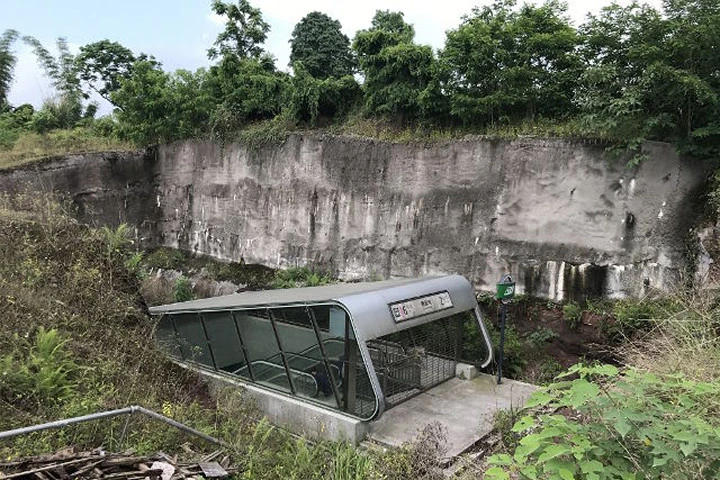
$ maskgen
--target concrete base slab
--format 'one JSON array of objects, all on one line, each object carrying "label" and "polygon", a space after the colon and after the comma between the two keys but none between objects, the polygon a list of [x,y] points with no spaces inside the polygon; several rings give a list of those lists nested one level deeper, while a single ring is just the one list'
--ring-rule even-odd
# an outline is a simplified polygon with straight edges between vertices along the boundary
[{"label": "concrete base slab", "polygon": [[[243,388],[248,395],[254,398],[260,411],[264,414],[271,423],[314,440],[329,439],[357,444],[365,438],[368,423],[303,401],[299,399],[264,389],[248,383],[204,370],[192,369],[199,373],[207,381],[211,392],[219,388],[230,386]],[[189,368],[186,364],[180,364]]]},{"label": "concrete base slab", "polygon": [[503,380],[503,385],[497,385],[495,377],[481,373],[477,378],[471,380],[451,379],[415,397],[388,410],[376,421],[370,423],[368,436],[374,441],[392,446],[398,446],[405,442],[412,441],[424,426],[436,421],[441,423],[447,430],[447,456],[453,457],[463,452],[492,430],[494,414],[499,410],[522,406],[538,387],[530,384],[511,380]]}]

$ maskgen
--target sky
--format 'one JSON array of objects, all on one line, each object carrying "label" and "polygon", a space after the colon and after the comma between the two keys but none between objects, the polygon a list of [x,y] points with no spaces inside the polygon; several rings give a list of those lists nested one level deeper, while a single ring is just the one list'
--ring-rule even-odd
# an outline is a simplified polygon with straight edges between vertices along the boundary
[{"label": "sky", "polygon": [[[76,51],[82,45],[107,38],[119,42],[137,53],[142,52],[153,55],[162,62],[166,71],[181,68],[192,70],[209,65],[206,52],[222,28],[223,19],[211,14],[210,0],[128,0],[111,2],[98,0],[3,0],[0,32],[12,28],[37,38],[49,49],[58,37],[66,37],[72,49]],[[445,0],[441,2],[414,0],[372,0],[352,1],[330,0],[251,0],[253,6],[260,8],[271,29],[264,47],[275,56],[278,68],[288,71],[289,41],[294,25],[311,11],[320,11],[340,21],[345,34],[352,39],[356,31],[368,27],[376,9],[386,9],[404,12],[406,21],[415,26],[417,43],[430,45],[436,49],[442,48],[447,30],[457,27],[463,16],[469,14],[473,7],[491,4],[493,0]],[[31,103],[37,107],[54,93],[30,49],[22,43],[16,43],[15,48],[18,59],[15,71],[15,80],[9,95],[10,104]],[[576,25],[582,23],[589,11],[595,13],[612,0],[568,0],[568,15]],[[101,113],[109,113],[110,105],[99,100]],[[662,0],[646,0],[658,8]],[[619,4],[627,4],[630,0],[619,0]]]}]

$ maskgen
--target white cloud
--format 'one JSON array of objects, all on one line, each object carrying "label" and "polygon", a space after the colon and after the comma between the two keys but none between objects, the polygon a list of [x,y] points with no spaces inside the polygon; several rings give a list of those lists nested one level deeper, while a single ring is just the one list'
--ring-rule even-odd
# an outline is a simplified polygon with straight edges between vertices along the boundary
[{"label": "white cloud", "polygon": [[34,54],[29,46],[22,44],[16,51],[17,61],[14,72],[14,81],[8,97],[9,101],[12,105],[19,105],[25,103],[30,103],[37,107],[41,104],[44,99],[54,96],[54,90],[49,79],[43,73],[38,64]]}]

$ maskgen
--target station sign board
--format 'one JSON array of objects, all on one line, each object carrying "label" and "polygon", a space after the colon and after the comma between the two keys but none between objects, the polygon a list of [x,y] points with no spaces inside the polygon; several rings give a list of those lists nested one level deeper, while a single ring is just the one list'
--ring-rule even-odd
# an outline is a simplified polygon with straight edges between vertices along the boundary
[{"label": "station sign board", "polygon": [[438,293],[394,303],[389,305],[392,316],[396,323],[408,320],[454,307],[453,306],[449,293],[446,291]]}]

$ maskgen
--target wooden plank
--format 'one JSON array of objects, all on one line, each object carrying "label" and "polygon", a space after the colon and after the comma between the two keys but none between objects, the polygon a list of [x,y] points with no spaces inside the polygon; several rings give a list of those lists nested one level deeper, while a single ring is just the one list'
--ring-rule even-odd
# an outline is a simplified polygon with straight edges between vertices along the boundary
[{"label": "wooden plank", "polygon": [[228,476],[227,472],[219,463],[215,462],[201,462],[198,464],[206,478],[222,478]]},{"label": "wooden plank", "polygon": [[144,472],[135,471],[127,472],[114,473],[109,475],[105,475],[103,478],[106,480],[120,479],[124,479],[135,476],[142,475],[142,476],[157,477],[162,474],[162,469],[157,469],[155,470],[148,470]]},{"label": "wooden plank", "polygon": [[85,474],[88,473],[94,469],[105,461],[106,460],[103,459],[90,463],[74,472],[74,473],[70,474],[70,478],[74,478]]},{"label": "wooden plank", "polygon": [[33,469],[28,471],[20,472],[0,477],[0,480],[7,480],[33,474],[37,472],[45,472],[70,465],[74,465],[85,462],[89,459],[83,458],[60,463],[48,465],[43,467]]}]

